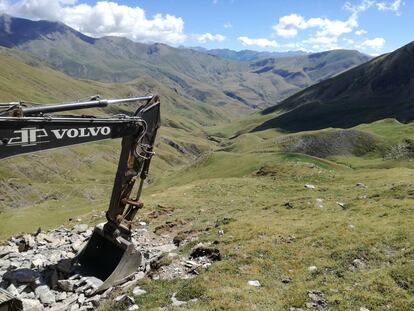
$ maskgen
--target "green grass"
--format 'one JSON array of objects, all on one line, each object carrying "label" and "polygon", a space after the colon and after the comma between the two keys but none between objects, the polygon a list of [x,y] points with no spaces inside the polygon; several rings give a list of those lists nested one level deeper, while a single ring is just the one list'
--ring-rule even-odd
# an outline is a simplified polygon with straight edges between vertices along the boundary
[{"label": "green grass", "polygon": [[[168,307],[173,293],[181,300],[199,299],[176,310],[287,310],[291,307],[305,307],[310,289],[323,292],[331,310],[359,310],[362,306],[372,310],[414,310],[414,229],[412,221],[414,190],[413,184],[414,166],[410,158],[387,160],[383,158],[383,150],[413,137],[414,131],[412,124],[405,125],[388,120],[359,126],[355,129],[377,135],[377,148],[361,156],[340,154],[325,158],[286,152],[280,141],[293,141],[292,136],[276,130],[248,133],[253,125],[262,120],[257,114],[233,124],[204,128],[225,121],[217,117],[218,110],[200,109],[200,103],[187,108],[163,88],[167,100],[164,122],[168,124],[160,132],[160,137],[171,139],[188,148],[196,148],[203,156],[183,154],[164,143],[156,142],[157,155],[151,168],[150,183],[144,190],[145,207],[138,216],[149,221],[151,230],[170,221],[179,221],[169,234],[173,236],[188,231],[199,239],[177,249],[182,254],[189,254],[192,245],[198,242],[216,242],[222,256],[221,260],[192,280],[143,280],[140,284],[148,293],[136,298],[141,310],[157,310],[161,307]],[[4,160],[0,168],[1,186],[0,239],[21,231],[25,232],[73,224],[67,219],[79,217],[90,224],[104,220],[92,216],[97,211],[104,211],[108,203],[119,150],[119,141],[109,141]],[[29,96],[39,94],[39,100],[55,100],[53,79],[35,82],[50,88],[46,93],[40,88],[28,88]],[[93,82],[79,81],[73,84],[67,76],[68,97],[73,95],[71,88],[83,87],[86,93]],[[162,215],[156,219],[150,219],[147,214],[168,205],[173,215]],[[117,85],[96,84],[97,89],[117,93]],[[260,280],[261,289],[247,286],[247,280]],[[221,137],[221,144],[206,140],[207,134]],[[41,78],[43,69],[39,68],[39,76],[28,70],[27,75],[34,79]],[[355,269],[354,259],[362,260],[364,267]],[[311,133],[316,136],[337,130],[329,129]],[[292,283],[282,284],[282,277],[292,277]],[[100,309],[115,310],[109,301]],[[316,190],[305,189],[305,184],[315,184]],[[308,266],[317,266],[317,271],[309,272]],[[125,90],[137,90],[130,83]],[[367,187],[356,187],[362,181]],[[219,235],[218,230],[224,230],[224,236]],[[13,91],[13,80],[8,87]],[[337,202],[345,203],[342,208]]]},{"label": "green grass", "polygon": [[[137,299],[141,309],[153,310],[170,305],[169,299],[179,286],[195,286],[200,295],[197,302],[175,310],[286,310],[292,307],[304,307],[309,300],[307,291],[320,290],[324,295],[331,310],[359,310],[362,306],[372,310],[412,310],[414,306],[414,275],[411,271],[414,264],[414,230],[410,216],[414,209],[414,188],[412,182],[414,168],[410,159],[384,160],[379,153],[372,153],[362,157],[340,156],[323,159],[306,155],[280,152],[255,152],[253,145],[249,151],[246,143],[242,152],[215,152],[175,174],[165,175],[145,192],[147,211],[156,210],[158,205],[168,206],[174,210],[171,216],[161,216],[149,224],[154,228],[168,221],[182,220],[169,234],[173,235],[183,231],[198,235],[198,241],[207,242],[217,241],[223,260],[215,263],[194,280],[168,281],[143,281],[140,285],[150,291]],[[411,126],[395,124],[396,128],[376,123],[369,125],[363,125],[357,128],[381,136],[384,144],[394,144],[412,136]],[[260,141],[273,139],[270,132],[247,134]],[[247,285],[247,280],[260,280],[262,288],[252,288]],[[180,253],[188,254],[194,243],[179,248]],[[284,285],[281,280],[285,277],[292,277],[292,282]],[[304,184],[315,184],[316,190],[305,189]],[[355,267],[355,259],[363,261],[363,267]],[[308,270],[309,266],[317,266],[315,273]],[[224,230],[224,236],[217,234],[220,229]],[[364,183],[367,187],[358,187],[357,183]],[[286,208],[287,201],[294,208]],[[283,134],[273,132],[276,138]],[[345,203],[342,208],[337,202]],[[112,309],[107,304],[104,309]],[[260,168],[260,175],[255,174]],[[393,132],[399,130],[398,136]]]},{"label": "green grass", "polygon": [[[404,289],[401,284],[412,284],[414,275],[403,272],[414,263],[413,246],[414,229],[409,215],[413,212],[411,180],[414,170],[395,168],[388,170],[332,170],[317,166],[311,169],[306,165],[297,162],[297,158],[292,162],[282,162],[272,177],[242,177],[205,179],[191,182],[183,186],[171,187],[146,199],[149,205],[167,204],[175,206],[174,219],[183,219],[189,221],[179,230],[197,230],[201,241],[217,240],[224,259],[198,277],[206,295],[197,304],[183,308],[190,310],[213,310],[218,307],[227,310],[285,310],[292,306],[302,307],[307,300],[307,290],[322,290],[332,309],[341,310],[358,309],[363,306],[376,310],[388,309],[409,310],[413,308],[412,288]],[[165,306],[165,301],[156,297],[160,290],[154,287],[150,298],[141,302],[143,309]],[[248,288],[246,281],[258,279],[264,287],[257,289]],[[364,260],[366,267],[356,271],[352,265],[354,259]],[[225,217],[230,217],[234,220],[227,225],[215,226],[215,222]],[[288,275],[294,280],[288,285],[282,284],[281,279]],[[312,183],[317,187],[315,191],[304,189],[304,183]],[[310,273],[307,268],[313,265],[318,267],[317,273]],[[291,202],[295,208],[289,210],[284,207],[285,202]],[[323,208],[317,207],[316,198],[323,199]],[[359,182],[364,182],[368,188],[362,189],[355,186]],[[169,219],[164,217],[152,225],[157,225]],[[221,227],[225,233],[221,238],[217,232]],[[337,205],[337,201],[346,203],[344,209]],[[392,185],[400,185],[398,192]],[[234,158],[235,162],[241,158]]]},{"label": "green grass", "polygon": [[[384,160],[373,154],[366,157],[336,157],[322,159],[306,155],[277,152],[255,152],[253,147],[249,152],[212,152],[179,170],[165,171],[162,166],[154,166],[155,181],[143,192],[146,205],[140,216],[145,219],[147,213],[157,209],[159,205],[174,208],[171,216],[163,215],[149,223],[152,229],[169,221],[182,220],[170,234],[190,231],[198,236],[198,241],[217,241],[223,258],[193,280],[153,281],[147,279],[139,283],[148,293],[136,299],[142,310],[154,310],[168,306],[173,292],[182,300],[199,299],[176,310],[286,310],[293,306],[302,308],[309,300],[306,292],[317,289],[323,292],[330,308],[334,310],[357,310],[363,306],[373,310],[411,310],[414,306],[414,276],[410,271],[414,261],[414,230],[410,216],[414,211],[412,179],[414,168],[409,160]],[[35,230],[40,222],[45,227],[52,227],[62,223],[68,224],[67,218],[81,214],[84,220],[92,222],[91,209],[105,210],[107,200],[103,197],[92,202],[78,197],[49,204],[45,202],[34,207],[4,212],[1,217],[3,234],[24,230]],[[98,185],[104,184],[112,175],[105,161],[88,159],[88,148],[76,150],[77,156],[85,158],[83,165],[89,165],[97,171]],[[406,136],[387,137],[387,130],[376,134],[396,143]],[[272,132],[253,134],[260,140],[272,140]],[[247,285],[247,280],[260,280],[262,288],[252,288]],[[184,131],[181,139],[189,143],[198,142],[196,138],[190,139]],[[356,258],[364,262],[364,268],[355,268],[353,262]],[[178,249],[182,254],[189,254],[191,244]],[[293,278],[291,283],[283,284],[280,279],[287,276]],[[114,310],[109,302],[102,306],[102,310]],[[316,190],[305,189],[304,184],[315,184]],[[69,175],[61,177],[62,184],[68,178],[82,178]],[[317,266],[316,272],[309,272],[308,266]],[[65,161],[63,153],[59,159],[55,154],[56,161]],[[356,187],[359,182],[364,183],[368,188]],[[48,178],[39,180],[39,189]],[[103,142],[99,148],[111,148]],[[217,234],[220,229],[224,230],[224,237]],[[317,199],[322,199],[323,208],[319,206]],[[284,205],[288,202],[294,207],[289,209]],[[264,175],[255,175],[261,168]],[[345,203],[343,208],[337,202]],[[275,133],[276,138],[283,134]],[[232,221],[223,222],[226,218]]]},{"label": "green grass", "polygon": [[[414,230],[411,219],[414,208],[413,165],[410,159],[384,160],[378,152],[363,156],[337,156],[324,159],[302,154],[286,153],[278,149],[264,151],[257,146],[283,137],[283,133],[269,131],[242,135],[235,143],[233,150],[208,152],[213,146],[201,138],[193,137],[183,130],[175,131],[164,129],[163,136],[170,137],[177,133],[176,141],[189,144],[198,144],[206,155],[196,160],[183,161],[181,170],[172,169],[165,159],[180,159],[174,151],[160,145],[159,158],[154,164],[153,181],[144,191],[145,208],[141,211],[140,218],[147,219],[146,214],[164,205],[173,209],[172,215],[162,215],[155,220],[148,219],[151,230],[170,221],[181,221],[169,233],[172,237],[181,232],[192,232],[199,240],[179,248],[180,253],[189,254],[192,245],[199,241],[206,242],[216,241],[223,258],[193,280],[153,281],[145,278],[140,284],[148,293],[136,299],[142,310],[157,310],[161,307],[168,307],[173,292],[182,300],[199,299],[176,310],[286,310],[293,306],[302,308],[309,300],[306,292],[314,289],[323,292],[330,308],[334,310],[358,310],[361,306],[374,310],[412,310],[414,306],[414,274],[410,272],[414,262]],[[92,218],[92,210],[103,211],[106,207],[116,155],[102,159],[91,157],[86,146],[70,151],[80,167],[60,176],[50,176],[57,179],[53,189],[67,193],[67,197],[46,201],[28,208],[7,210],[1,216],[2,236],[19,231],[34,231],[39,226],[50,228],[62,224],[70,225],[67,219],[81,217],[84,221],[92,223],[104,220]],[[377,134],[385,144],[394,144],[412,136],[411,125],[396,125],[400,134],[395,135],[392,126],[379,124],[363,125],[359,129]],[[16,176],[16,172],[4,171],[5,176],[28,181],[36,176],[40,178],[32,188],[47,193],[49,176],[41,174],[43,164],[32,172],[25,169]],[[92,180],[80,183],[91,170],[97,173],[93,178],[98,190],[95,201],[86,198],[82,191]],[[74,166],[63,151],[56,153],[48,165],[68,167]],[[252,288],[247,285],[247,280],[260,280],[262,288]],[[25,159],[8,160],[14,168],[25,164]],[[95,148],[112,149],[114,142],[96,144]],[[362,260],[364,267],[355,269],[354,259]],[[280,281],[285,277],[292,277],[292,282],[286,285]],[[113,310],[111,303],[107,302],[101,310]],[[304,184],[315,184],[316,190],[305,189]],[[309,272],[308,266],[317,266],[316,272]],[[361,181],[367,188],[356,187]],[[38,160],[34,155],[32,160],[42,161],[43,153]],[[224,236],[217,234],[220,229],[224,230]],[[293,208],[285,208],[288,201]],[[65,184],[68,178],[75,182]],[[337,202],[345,203],[342,208]]]}]

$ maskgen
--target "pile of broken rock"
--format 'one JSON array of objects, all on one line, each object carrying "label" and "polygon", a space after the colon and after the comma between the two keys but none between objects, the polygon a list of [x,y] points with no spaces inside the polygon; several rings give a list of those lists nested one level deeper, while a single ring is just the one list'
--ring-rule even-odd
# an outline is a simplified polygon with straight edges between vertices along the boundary
[{"label": "pile of broken rock", "polygon": [[[147,230],[144,224],[133,231],[132,241],[138,250],[142,251],[146,260],[141,270],[136,272],[127,282],[115,288],[110,288],[102,293],[95,293],[95,289],[101,285],[102,281],[93,277],[84,277],[71,273],[72,260],[84,246],[92,233],[92,228],[85,224],[79,224],[70,229],[62,227],[45,232],[39,230],[34,234],[22,234],[13,236],[0,246],[0,288],[5,289],[14,296],[22,301],[24,310],[38,311],[43,310],[93,310],[108,297],[121,294],[117,298],[125,306],[124,299],[134,300],[125,294],[143,278],[147,276],[156,279],[187,278],[196,276],[198,267],[208,267],[211,261],[204,252],[202,244],[195,248],[196,253],[201,251],[202,254],[188,258],[173,252],[176,248],[169,235],[159,236]],[[165,256],[172,257],[167,265],[157,265]],[[132,303],[131,310],[138,307]],[[138,287],[133,291],[138,291]]]}]

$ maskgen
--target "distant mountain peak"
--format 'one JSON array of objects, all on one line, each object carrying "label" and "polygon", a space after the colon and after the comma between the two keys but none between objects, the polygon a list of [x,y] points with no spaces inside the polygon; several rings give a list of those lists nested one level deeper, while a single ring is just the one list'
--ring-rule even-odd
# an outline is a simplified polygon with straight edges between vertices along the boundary
[{"label": "distant mountain peak", "polygon": [[33,40],[50,37],[52,34],[69,35],[75,36],[83,41],[90,43],[93,43],[95,39],[85,35],[61,22],[57,21],[40,20],[36,21],[26,19],[17,17],[12,17],[6,14],[0,15],[0,45],[11,48],[20,44]]},{"label": "distant mountain peak", "polygon": [[217,49],[208,49],[201,47],[189,47],[198,52],[206,53],[207,54],[217,56],[226,59],[240,61],[253,61],[265,58],[274,58],[294,56],[298,56],[305,55],[310,54],[303,51],[296,51],[274,52],[259,51],[251,50],[247,50],[249,49],[237,51],[225,48]]},{"label": "distant mountain peak", "polygon": [[361,123],[368,123],[387,118],[395,118],[401,122],[408,122],[414,120],[414,41],[391,53],[385,54],[375,58],[370,61],[303,90],[286,99],[279,104],[264,110],[263,114],[267,114],[279,111],[283,113],[259,126],[255,130],[261,130],[269,128],[280,128],[290,131],[314,130],[329,127],[336,127],[347,128],[355,126]]}]

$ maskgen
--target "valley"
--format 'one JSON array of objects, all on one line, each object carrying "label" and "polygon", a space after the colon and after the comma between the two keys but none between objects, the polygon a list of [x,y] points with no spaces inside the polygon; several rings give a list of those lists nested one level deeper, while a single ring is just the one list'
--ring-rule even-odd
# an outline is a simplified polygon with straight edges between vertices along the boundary
[{"label": "valley", "polygon": [[[143,223],[146,230],[179,247],[166,255],[187,257],[199,242],[219,249],[220,258],[205,269],[199,269],[193,278],[163,278],[160,265],[151,277],[144,278],[138,285],[148,293],[134,297],[142,310],[305,310],[412,310],[414,306],[414,228],[412,224],[414,185],[414,135],[412,85],[413,43],[393,52],[373,59],[356,51],[340,50],[310,54],[252,56],[224,51],[210,52],[171,47],[163,44],[143,44],[116,37],[92,39],[60,23],[42,21],[34,22],[3,15],[0,20],[0,29],[29,23],[35,31],[19,41],[9,34],[0,36],[0,102],[21,101],[49,103],[85,99],[96,94],[109,98],[157,93],[161,97],[162,125],[155,146],[156,152],[142,199],[146,206],[138,214],[136,224]],[[70,228],[80,223],[91,225],[104,222],[120,148],[120,140],[113,140],[5,159],[0,167],[0,240],[22,232],[35,232],[64,226]],[[127,305],[115,304],[108,298],[98,310],[127,310]],[[124,106],[117,110],[94,109],[86,112],[97,114],[129,112],[132,108]],[[173,293],[180,301],[189,301],[177,307],[170,307]]]}]

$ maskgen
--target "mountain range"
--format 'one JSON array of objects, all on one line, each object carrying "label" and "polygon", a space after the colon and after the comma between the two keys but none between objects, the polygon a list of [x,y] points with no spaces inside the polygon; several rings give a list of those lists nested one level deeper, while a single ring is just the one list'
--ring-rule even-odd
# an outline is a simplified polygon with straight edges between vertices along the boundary
[{"label": "mountain range", "polygon": [[401,122],[406,122],[414,120],[414,41],[391,53],[382,55],[366,63],[317,84],[297,93],[278,104],[263,111],[264,115],[276,114],[275,116],[257,127],[256,131],[271,128],[279,128],[289,131],[298,131],[319,129],[330,127],[348,128],[363,123],[368,123],[386,118],[394,118]]},{"label": "mountain range", "polygon": [[244,50],[236,51],[229,49],[206,49],[202,47],[191,47],[193,50],[211,55],[217,56],[226,59],[238,61],[252,61],[267,58],[275,58],[295,56],[301,56],[311,54],[300,50],[296,51],[276,52],[262,51],[248,50]]},{"label": "mountain range", "polygon": [[176,48],[160,43],[150,44],[136,43],[125,38],[115,37],[91,38],[59,22],[29,20],[0,15],[0,46],[4,47],[3,54],[34,67],[47,67],[64,73],[76,79],[92,80],[96,83],[120,83],[122,89],[127,85],[130,90],[142,90],[147,93],[161,91],[169,100],[167,117],[176,113],[186,119],[181,120],[181,126],[188,120],[194,121],[193,115],[197,116],[197,124],[202,126],[236,118],[258,109],[264,109],[261,113],[266,121],[256,124],[255,130],[278,128],[288,131],[298,131],[318,129],[329,127],[351,127],[361,123],[392,117],[404,122],[412,120],[413,84],[413,42],[395,52],[373,58],[353,50],[335,50],[310,54],[299,52],[279,53],[229,50],[225,49],[207,50],[200,48]]},{"label": "mountain range", "polygon": [[[263,59],[258,61],[246,62],[230,60],[190,49],[174,48],[164,44],[146,44],[134,42],[124,38],[114,37],[93,38],[85,35],[59,22],[43,21],[35,21],[3,15],[0,18],[0,45],[11,49],[23,51],[52,67],[73,77],[104,82],[127,82],[142,76],[147,76],[167,86],[173,91],[192,100],[219,107],[225,107],[229,110],[238,110],[237,115],[252,109],[269,107],[304,88],[366,61],[370,58],[356,51],[332,51],[321,54],[315,54]],[[269,64],[273,66],[271,71],[266,71],[264,67],[268,68]]]}]

